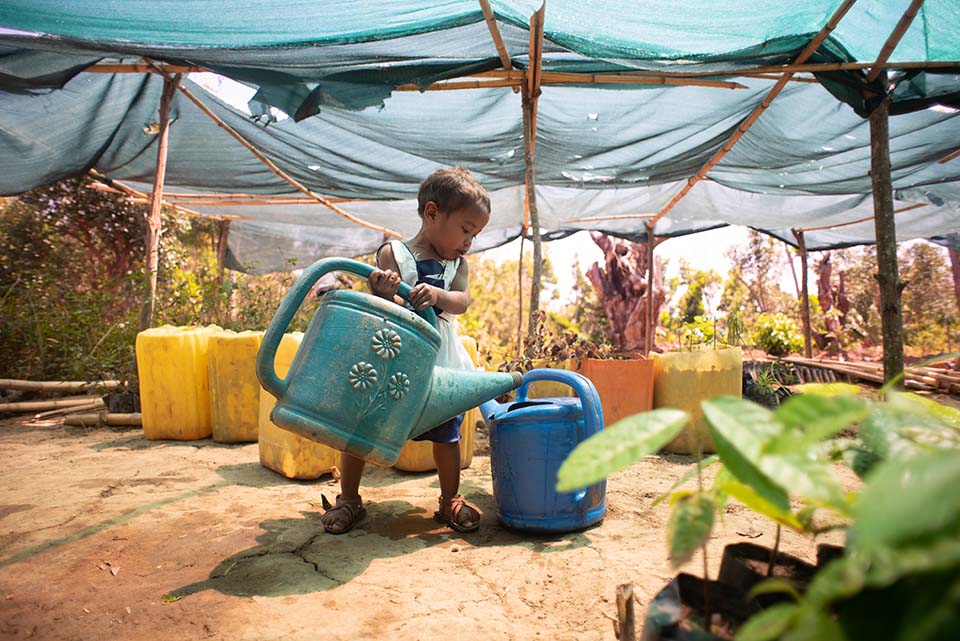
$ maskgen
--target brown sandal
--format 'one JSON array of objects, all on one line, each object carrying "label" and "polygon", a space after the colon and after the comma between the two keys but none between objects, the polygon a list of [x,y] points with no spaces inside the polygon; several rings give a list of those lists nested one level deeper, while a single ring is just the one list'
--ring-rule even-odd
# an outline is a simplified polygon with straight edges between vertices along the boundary
[{"label": "brown sandal", "polygon": [[324,495],[321,494],[322,504],[324,511],[324,516],[340,510],[344,511],[349,518],[340,528],[335,528],[329,525],[325,521],[321,521],[326,532],[337,535],[346,533],[350,530],[361,520],[366,516],[366,510],[362,504],[362,500],[352,501],[346,501],[342,499],[340,495],[337,495],[335,504],[331,505]]},{"label": "brown sandal", "polygon": [[[443,514],[442,509],[445,497],[441,496],[439,500],[440,509],[434,513],[435,520],[446,525],[455,531],[463,533],[473,532],[479,529],[482,513],[477,507],[466,500],[462,495],[459,494],[451,499],[450,513],[446,515]],[[468,516],[462,512],[465,506],[477,514],[476,522],[471,525],[463,525],[467,518],[461,518],[461,515]]]}]

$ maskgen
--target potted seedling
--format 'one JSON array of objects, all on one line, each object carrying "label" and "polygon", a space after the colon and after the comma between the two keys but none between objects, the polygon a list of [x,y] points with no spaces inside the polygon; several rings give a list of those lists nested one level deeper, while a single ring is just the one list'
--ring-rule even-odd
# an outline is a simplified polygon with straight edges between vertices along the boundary
[{"label": "potted seedling", "polygon": [[[738,639],[870,638],[854,635],[859,609],[880,591],[913,589],[913,573],[930,574],[936,587],[948,590],[930,610],[936,621],[927,627],[937,633],[954,620],[958,595],[957,570],[960,565],[960,500],[942,501],[929,518],[911,518],[878,534],[872,530],[883,513],[883,491],[869,489],[875,478],[879,488],[889,488],[911,474],[922,497],[946,490],[946,483],[959,481],[960,465],[953,465],[960,440],[960,413],[913,395],[886,392],[882,402],[860,397],[855,386],[833,384],[802,386],[803,395],[793,397],[774,412],[739,398],[716,398],[702,405],[718,454],[702,461],[679,485],[698,475],[697,490],[671,490],[671,513],[667,539],[673,560],[682,562],[708,539],[718,507],[728,498],[736,499],[779,524],[810,533],[822,531],[813,516],[822,509],[833,513],[842,524],[852,522],[847,552],[815,574],[802,598],[797,587],[779,579],[754,586],[751,596],[778,593],[796,601],[775,603],[753,600],[748,603],[771,606],[755,616],[736,634]],[[685,426],[687,414],[674,409],[661,409],[625,420],[579,445],[558,472],[558,490],[569,490],[600,479],[643,456],[654,453]],[[826,460],[831,439],[852,424],[870,425],[857,442],[833,447],[851,460],[870,461],[879,468],[871,472],[862,498],[855,501],[843,491]],[[932,480],[920,481],[919,462],[876,463],[882,458],[872,445],[898,452],[913,450],[923,465],[937,471]],[[700,605],[687,603],[693,610],[704,609],[706,634],[729,633],[739,622],[735,611],[722,626],[711,625],[711,590],[704,590]],[[684,638],[660,634],[679,629],[675,620],[648,633],[647,638]],[[721,465],[709,489],[702,478],[704,465]],[[659,595],[648,613],[648,623],[657,624]],[[790,494],[806,506],[794,514],[790,510]],[[830,636],[838,627],[826,621],[841,622],[845,636]],[[914,598],[910,602],[918,612],[926,612],[923,603]],[[921,630],[921,639],[938,639]],[[683,580],[677,580],[682,598]]]}]

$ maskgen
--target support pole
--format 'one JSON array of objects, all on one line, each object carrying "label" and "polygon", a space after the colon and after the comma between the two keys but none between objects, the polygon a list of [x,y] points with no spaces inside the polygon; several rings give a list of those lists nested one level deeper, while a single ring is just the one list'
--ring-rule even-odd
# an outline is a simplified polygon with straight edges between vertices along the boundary
[{"label": "support pole", "polygon": [[869,118],[871,139],[871,176],[874,205],[874,216],[878,271],[876,277],[879,282],[883,348],[884,382],[889,381],[904,370],[903,323],[901,303],[902,284],[899,279],[889,148],[889,99],[883,99],[871,113]]},{"label": "support pole", "polygon": [[[228,312],[230,307],[229,293],[224,291],[225,267],[225,262],[230,224],[230,220],[219,220],[218,225],[217,260],[218,266],[218,295],[217,299],[218,307],[221,307],[221,311]],[[221,315],[221,323],[226,315]]]},{"label": "support pole", "polygon": [[180,79],[180,73],[173,76],[164,76],[164,82],[160,100],[157,160],[154,184],[152,193],[150,210],[148,215],[145,244],[146,256],[144,275],[145,284],[144,301],[141,309],[140,324],[140,332],[152,326],[157,286],[157,276],[159,261],[159,242],[161,231],[161,212],[167,153],[169,129],[169,116],[172,99]]},{"label": "support pole", "polygon": [[535,157],[537,102],[540,92],[540,69],[543,40],[543,19],[545,4],[530,17],[530,41],[529,54],[530,62],[526,81],[521,88],[524,134],[526,199],[529,211],[533,246],[533,268],[529,312],[528,336],[535,336],[537,329],[537,313],[540,308],[540,296],[542,273],[542,245],[536,200]]},{"label": "support pole", "polygon": [[525,187],[530,219],[530,226],[533,248],[533,272],[531,276],[531,288],[529,310],[528,336],[533,336],[536,332],[536,318],[535,314],[540,308],[540,295],[542,272],[542,244],[536,200],[535,185],[535,156],[531,121],[535,116],[533,108],[534,100],[530,98],[526,85],[522,89],[523,115],[525,146]]},{"label": "support pole", "polygon": [[646,317],[644,341],[645,356],[649,356],[654,347],[654,280],[655,276],[654,257],[655,236],[654,231],[654,224],[646,224],[647,238],[647,245],[646,249],[647,261],[646,313]]},{"label": "support pole", "polygon": [[809,301],[808,276],[808,256],[805,243],[804,231],[795,229],[794,228],[793,233],[797,241],[801,262],[801,309],[804,334],[804,354],[805,358],[812,358],[812,334]]}]

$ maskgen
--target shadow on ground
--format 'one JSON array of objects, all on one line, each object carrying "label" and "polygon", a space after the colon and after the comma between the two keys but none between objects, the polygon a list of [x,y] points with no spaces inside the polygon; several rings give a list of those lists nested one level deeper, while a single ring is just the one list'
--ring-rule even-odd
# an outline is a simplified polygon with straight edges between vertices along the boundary
[{"label": "shadow on ground", "polygon": [[433,512],[400,499],[367,504],[368,516],[351,531],[340,536],[324,533],[319,512],[301,512],[302,518],[265,520],[259,524],[265,532],[257,538],[258,545],[227,558],[212,570],[208,579],[173,590],[164,599],[175,600],[209,589],[233,596],[266,596],[271,597],[320,592],[338,587],[363,574],[373,560],[398,557],[446,543],[454,543],[462,548],[477,547],[522,546],[539,553],[561,552],[589,545],[591,539],[583,532],[552,536],[534,536],[505,529],[498,525],[489,507],[494,499],[488,495],[471,497],[486,513],[479,532],[458,535],[433,520]]}]

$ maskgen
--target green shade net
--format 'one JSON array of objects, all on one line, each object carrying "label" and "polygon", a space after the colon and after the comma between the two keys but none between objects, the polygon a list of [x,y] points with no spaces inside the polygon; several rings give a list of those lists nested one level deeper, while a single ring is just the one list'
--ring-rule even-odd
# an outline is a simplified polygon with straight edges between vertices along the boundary
[{"label": "green shade net", "polygon": [[[155,168],[160,77],[147,75],[83,73],[97,61],[141,62],[141,57],[210,69],[252,87],[251,114],[230,107],[187,81],[186,87],[292,177],[320,194],[363,200],[340,205],[362,220],[406,234],[417,230],[414,198],[421,179],[440,166],[466,165],[494,195],[494,216],[477,247],[489,247],[515,238],[522,226],[524,169],[520,96],[507,87],[421,93],[395,90],[401,83],[425,87],[434,81],[501,67],[478,2],[233,2],[227,12],[199,0],[158,2],[9,0],[0,5],[0,193],[9,195],[92,168],[149,192]],[[630,238],[645,238],[645,226],[732,135],[774,84],[771,79],[727,77],[741,88],[609,84],[543,87],[539,102],[536,175],[541,223],[548,239],[592,228]],[[811,250],[873,241],[872,215],[868,110],[871,106],[863,70],[817,73],[819,84],[791,83],[712,171],[655,226],[658,236],[677,236],[728,224],[748,225],[793,242],[793,228],[810,228],[805,239]],[[715,74],[792,61],[841,4],[837,0],[794,3],[730,0],[663,3],[551,1],[546,11],[543,70],[602,74],[639,70]],[[960,84],[958,68],[892,69],[891,164],[897,207],[924,206],[897,214],[898,238],[951,239],[960,229],[960,159],[939,163],[959,146],[960,126],[955,107]],[[318,203],[195,208],[205,215],[237,215],[230,234],[230,264],[256,272],[309,263],[320,255],[359,255],[379,245],[383,233],[355,225]],[[174,102],[166,183],[167,191],[300,195],[178,93]],[[909,3],[859,0],[810,62],[873,61]],[[927,0],[891,58],[892,62],[960,62],[960,9],[954,0]],[[515,68],[527,67],[531,2],[491,2]],[[292,117],[276,122],[278,109]]]}]

